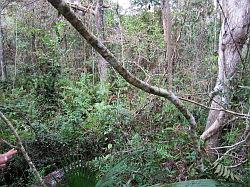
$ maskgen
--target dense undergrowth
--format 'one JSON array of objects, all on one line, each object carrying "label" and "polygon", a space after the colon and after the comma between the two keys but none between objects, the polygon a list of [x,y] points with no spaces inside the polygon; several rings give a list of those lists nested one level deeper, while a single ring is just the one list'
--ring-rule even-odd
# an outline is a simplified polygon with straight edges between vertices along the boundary
[{"label": "dense undergrowth", "polygon": [[[58,19],[54,14],[55,20],[47,20],[49,27],[37,24],[42,18],[43,14],[39,15],[33,25],[29,25],[30,15],[23,10],[23,19],[15,20],[18,28],[18,48],[21,57],[16,56],[18,63],[18,70],[15,76],[13,64],[9,64],[9,78],[5,81],[0,83],[0,109],[14,125],[19,134],[28,153],[42,176],[46,175],[80,160],[93,170],[97,182],[110,178],[113,186],[147,186],[159,183],[167,183],[195,179],[219,179],[223,181],[232,181],[243,182],[247,176],[248,168],[247,163],[243,164],[229,170],[228,167],[244,161],[247,157],[247,148],[239,147],[230,155],[225,156],[220,162],[213,164],[214,159],[204,153],[203,157],[204,165],[204,172],[200,172],[196,164],[196,153],[191,142],[188,123],[179,111],[170,103],[164,99],[150,95],[129,85],[109,67],[109,78],[105,84],[100,82],[96,70],[86,71],[82,69],[96,66],[96,55],[63,20],[54,21]],[[176,94],[203,103],[209,104],[209,98],[202,94],[212,90],[217,70],[216,62],[218,57],[214,52],[213,46],[217,41],[211,37],[216,30],[212,22],[205,22],[202,16],[196,19],[196,12],[206,5],[199,1],[191,11],[185,6],[180,9],[173,9],[174,20],[173,29],[174,33],[183,31],[184,36],[176,47],[176,56],[174,77],[173,82]],[[108,47],[112,49],[119,59],[126,61],[125,67],[138,77],[160,87],[164,87],[166,83],[166,77],[161,75],[162,67],[151,69],[152,64],[162,63],[163,48],[162,31],[159,13],[154,13],[143,11],[137,17],[124,15],[121,20],[124,30],[125,42],[120,46],[114,37],[113,42],[107,42]],[[5,169],[0,171],[0,185],[25,186],[35,184],[36,180],[19,150],[19,152]],[[246,64],[238,70],[242,72],[231,96],[232,101],[231,108],[235,111],[246,111],[250,104],[250,97],[249,88],[243,88],[249,84],[250,78],[247,74],[250,67]],[[221,142],[221,146],[230,145],[241,140],[247,121],[229,116],[229,123],[226,123]],[[186,107],[191,111],[197,122],[197,134],[201,135],[205,127],[208,111],[200,107],[186,103]],[[1,151],[6,151],[16,144],[15,138],[0,120],[0,137],[5,143],[1,142]],[[107,22],[107,33],[112,31],[115,24],[113,12],[109,11],[106,16]],[[147,60],[145,66],[141,69],[132,64],[139,55],[142,60]],[[5,44],[11,43],[16,33],[10,33]],[[36,47],[30,46],[29,41],[35,36]],[[29,54],[27,49],[36,50]],[[124,56],[121,55],[122,46],[124,51]],[[189,22],[185,22],[186,17],[190,18]],[[201,10],[211,10],[205,7]],[[10,50],[17,49],[12,46]]]},{"label": "dense undergrowth", "polygon": [[[207,170],[203,173],[198,172],[195,162],[196,156],[191,144],[191,140],[188,134],[188,126],[181,114],[169,103],[162,99],[156,98],[139,91],[133,91],[132,101],[124,97],[131,88],[122,80],[118,78],[113,85],[93,82],[93,75],[83,74],[76,80],[72,81],[60,73],[53,84],[46,84],[46,79],[34,79],[27,85],[28,80],[24,78],[17,81],[14,90],[11,84],[2,84],[1,91],[1,109],[15,125],[29,154],[43,176],[66,165],[63,161],[81,155],[81,160],[90,163],[92,168],[97,171],[97,176],[102,177],[117,164],[124,163],[117,168],[117,177],[120,181],[115,185],[139,186],[160,183],[167,183],[192,179],[216,177],[212,168],[209,164],[209,160],[205,164]],[[21,186],[34,183],[35,180],[21,154],[18,154],[1,176],[1,184],[14,184],[14,186]],[[5,129],[2,123],[0,134],[3,139],[15,145],[15,139],[8,130]],[[199,124],[203,124],[205,120],[204,110],[193,110]],[[44,86],[42,93],[37,91]],[[116,89],[123,86],[122,91]],[[8,150],[7,144],[3,149]],[[50,89],[47,96],[46,89]],[[203,132],[202,128],[197,131]]]}]

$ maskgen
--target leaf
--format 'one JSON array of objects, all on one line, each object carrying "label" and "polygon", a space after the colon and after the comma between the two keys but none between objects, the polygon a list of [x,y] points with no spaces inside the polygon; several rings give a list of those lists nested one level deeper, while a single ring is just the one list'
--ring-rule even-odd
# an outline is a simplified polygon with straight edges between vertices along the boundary
[{"label": "leaf", "polygon": [[229,178],[229,177],[232,172],[229,168],[228,173],[226,176],[226,179]]},{"label": "leaf", "polygon": [[108,144],[108,149],[111,149],[112,148],[112,144]]},{"label": "leaf", "polygon": [[217,174],[215,173],[220,173],[222,166],[220,163],[216,168],[216,171],[213,173]]},{"label": "leaf", "polygon": [[221,169],[218,175],[218,176],[222,176],[224,172],[224,168],[226,168],[222,165],[221,164]]},{"label": "leaf", "polygon": [[228,170],[227,166],[224,166],[224,170],[222,175],[224,178],[227,174]]},{"label": "leaf", "polygon": [[223,177],[228,178],[230,174],[231,171],[226,165],[225,168],[224,172]]},{"label": "leaf", "polygon": [[234,177],[237,181],[241,181],[240,176],[235,174]]},{"label": "leaf", "polygon": [[233,172],[231,172],[230,176],[233,181],[235,180],[235,177],[233,176],[235,176]]}]

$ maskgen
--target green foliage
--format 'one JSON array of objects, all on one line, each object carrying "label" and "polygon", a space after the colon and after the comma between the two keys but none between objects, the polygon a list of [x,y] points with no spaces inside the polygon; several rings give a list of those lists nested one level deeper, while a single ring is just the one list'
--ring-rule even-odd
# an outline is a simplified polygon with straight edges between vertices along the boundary
[{"label": "green foliage", "polygon": [[66,159],[63,165],[67,165],[63,167],[64,175],[64,179],[61,183],[62,186],[76,187],[80,187],[84,186],[89,187],[105,187],[116,186],[120,181],[119,175],[122,173],[125,167],[125,159],[120,161],[111,167],[104,176],[98,178],[98,171],[95,170],[93,164],[89,163],[84,163],[84,161],[83,160],[79,160],[73,161],[76,159]]},{"label": "green foliage", "polygon": [[191,180],[180,182],[169,184],[157,185],[149,186],[152,187],[190,187],[188,186],[197,187],[229,187],[242,187],[244,186],[238,183],[232,183],[220,181],[215,180],[211,179],[200,179],[198,180]]},{"label": "green foliage", "polygon": [[[163,32],[161,26],[160,28],[161,22],[159,21],[160,19],[160,14],[144,11],[143,12],[139,14],[135,17],[131,15],[124,15],[122,18],[122,26],[125,28],[129,35],[131,35],[133,39],[131,40],[129,45],[126,47],[130,48],[130,49],[132,53],[130,53],[130,58],[136,56],[136,54],[145,53],[145,56],[153,60],[157,58],[158,58],[155,53],[154,45],[155,46],[156,46],[162,49],[164,46],[162,34]],[[142,40],[140,39],[144,37],[144,36],[148,36]]]},{"label": "green foliage", "polygon": [[[112,186],[128,186],[135,185],[142,186],[155,183],[155,181],[163,179],[166,175],[163,169],[158,166],[157,160],[157,156],[154,150],[150,148],[144,148],[135,146],[130,149],[129,152],[123,154],[122,152],[116,155],[111,154],[97,158],[92,162],[96,165],[99,166],[99,170],[104,177],[104,178],[115,177],[117,182]],[[113,164],[117,162],[119,164]],[[116,173],[115,175],[111,173]]]},{"label": "green foliage", "polygon": [[225,165],[218,163],[220,162],[215,162],[213,165],[215,169],[214,174],[215,174],[219,177],[225,178],[226,179],[230,178],[233,181],[241,181],[239,175],[235,174],[232,169],[231,169],[227,166],[223,166]]},{"label": "green foliage", "polygon": [[[97,62],[99,57],[63,18],[49,13],[53,12],[49,6],[41,7],[41,13],[28,6],[20,7],[13,3],[4,16],[9,29],[4,34],[4,50],[10,79],[0,83],[0,108],[12,122],[20,135],[29,154],[40,172],[44,176],[59,168],[64,167],[68,185],[74,186],[147,186],[159,183],[167,183],[185,180],[203,178],[218,178],[229,181],[245,175],[246,166],[239,166],[234,170],[229,167],[235,164],[247,152],[244,148],[239,156],[226,156],[220,163],[210,166],[212,158],[205,158],[205,172],[201,174],[196,164],[197,154],[192,148],[188,122],[175,106],[164,99],[157,98],[133,87],[116,74],[113,69],[109,68],[109,83],[102,83],[98,82]],[[172,58],[174,67],[173,78],[174,92],[179,96],[185,97],[204,103],[210,103],[207,95],[214,85],[218,67],[216,49],[220,24],[215,24],[216,15],[211,15],[213,5],[208,1],[195,0],[197,1],[171,1],[172,43]],[[165,86],[167,63],[164,57],[165,52],[161,14],[158,0],[134,0],[135,8],[142,7],[134,14],[116,15],[113,9],[105,9],[105,45],[115,52],[118,59],[122,61],[123,65],[137,77],[144,79],[147,83],[161,87]],[[246,113],[250,105],[248,63],[239,68],[241,74],[237,83],[233,83],[230,107],[234,110]],[[10,164],[8,169],[0,176],[1,184],[13,184],[13,186],[24,186],[36,182],[23,158],[19,155]],[[231,145],[241,138],[247,121],[239,119],[226,125],[228,129],[221,137],[222,145]],[[203,132],[207,117],[207,110],[193,105],[185,104],[194,116],[197,122],[197,135]],[[0,120],[0,137],[15,145],[15,138]],[[82,165],[74,165],[70,170],[65,168],[80,160],[69,159],[65,164],[60,161],[69,153],[81,155]],[[90,30],[95,31],[94,18],[87,14],[81,18]],[[140,57],[147,61],[143,72],[134,66],[136,60],[140,65]],[[20,10],[20,16],[13,16],[12,7],[16,8],[14,13]],[[155,5],[154,9],[148,11],[147,4]],[[116,16],[119,16],[120,26],[115,22]],[[8,146],[3,143],[3,149],[7,152]],[[121,34],[117,34],[117,29],[121,29]],[[12,173],[8,180],[8,173]]]},{"label": "green foliage", "polygon": [[64,167],[64,174],[65,180],[66,186],[73,187],[80,187],[84,186],[89,187],[95,187],[97,182],[96,174],[95,173],[90,167],[85,164],[86,165],[80,165],[83,164],[78,162],[77,165],[73,163],[70,163],[71,165],[67,167]]}]

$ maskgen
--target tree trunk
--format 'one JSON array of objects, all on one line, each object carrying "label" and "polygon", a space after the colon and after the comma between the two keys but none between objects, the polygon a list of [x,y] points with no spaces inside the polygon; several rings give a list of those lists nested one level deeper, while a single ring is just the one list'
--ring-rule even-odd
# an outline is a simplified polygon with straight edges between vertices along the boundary
[{"label": "tree trunk", "polygon": [[161,0],[161,5],[162,19],[164,34],[164,41],[166,49],[166,53],[165,58],[167,62],[166,66],[168,67],[166,69],[165,67],[168,76],[167,81],[168,79],[168,85],[169,89],[172,89],[173,83],[172,84],[173,79],[172,75],[173,71],[173,66],[171,56],[172,55],[171,50],[171,16],[169,0]]},{"label": "tree trunk", "polygon": [[[34,33],[36,32],[32,33],[31,38],[31,62],[33,65],[37,64],[37,60],[36,49],[36,33]],[[35,16],[35,9],[36,11],[35,7],[35,3],[33,3],[32,7],[33,7],[32,11]],[[35,19],[32,19],[32,27],[35,28]]]},{"label": "tree trunk", "polygon": [[15,0],[9,0],[3,1],[1,0],[0,3],[0,74],[1,78],[0,79],[1,81],[5,81],[7,78],[7,70],[6,63],[4,58],[3,49],[3,41],[4,37],[3,26],[2,13],[5,8],[11,3],[17,1]]},{"label": "tree trunk", "polygon": [[3,52],[3,31],[2,16],[1,17],[2,12],[1,5],[0,7],[0,69],[1,81],[5,81],[7,77],[7,73],[6,66],[4,59]]},{"label": "tree trunk", "polygon": [[[104,38],[104,17],[103,4],[103,0],[98,0],[97,6],[97,22],[96,26],[98,34],[99,41],[103,42]],[[98,71],[100,79],[101,82],[106,81],[107,75],[107,63],[104,58],[100,55],[99,54],[98,65]]]},{"label": "tree trunk", "polygon": [[[237,67],[242,60],[241,55],[242,50],[243,46],[247,39],[247,32],[250,22],[250,0],[226,0],[228,1],[223,1],[223,5],[219,5],[223,11],[222,12],[224,19],[221,28],[219,42],[219,54],[218,65],[219,69],[218,72],[217,81],[214,90],[211,95],[213,99],[211,104],[211,108],[219,108],[228,107],[229,103],[229,97],[232,92],[231,87],[231,81],[236,75]],[[210,109],[205,130],[201,137],[203,140],[207,140],[208,146],[215,147],[218,143],[223,122],[225,119],[225,111],[211,110]]]}]

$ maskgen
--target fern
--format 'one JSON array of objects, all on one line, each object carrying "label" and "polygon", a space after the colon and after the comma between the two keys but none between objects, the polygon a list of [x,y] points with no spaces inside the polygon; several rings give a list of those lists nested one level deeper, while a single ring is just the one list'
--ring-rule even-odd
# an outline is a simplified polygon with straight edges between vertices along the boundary
[{"label": "fern", "polygon": [[215,169],[214,173],[218,175],[220,177],[222,177],[226,179],[231,178],[232,181],[241,181],[240,177],[238,176],[240,175],[235,174],[233,170],[227,166],[224,165],[218,162],[214,162],[216,163],[213,163],[213,168],[215,168]]}]

